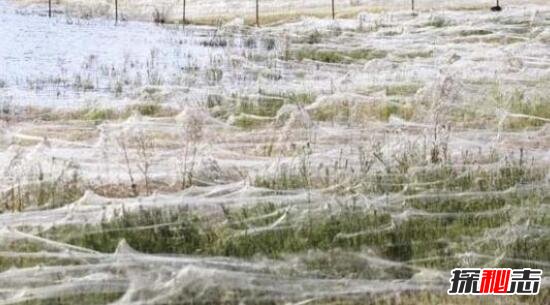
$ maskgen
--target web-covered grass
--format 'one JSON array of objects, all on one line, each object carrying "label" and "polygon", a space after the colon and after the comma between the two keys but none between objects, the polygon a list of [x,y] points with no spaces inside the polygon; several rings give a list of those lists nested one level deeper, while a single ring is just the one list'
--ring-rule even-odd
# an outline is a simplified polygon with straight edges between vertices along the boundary
[{"label": "web-covered grass", "polygon": [[[71,90],[102,101],[106,96],[121,103],[87,103],[78,99],[73,108],[45,108],[34,99],[30,106],[10,102],[0,114],[0,272],[0,304],[484,304],[548,304],[550,296],[546,277],[539,296],[475,298],[447,296],[449,270],[460,267],[538,268],[550,271],[550,105],[548,84],[550,80],[550,8],[532,5],[495,14],[480,10],[364,14],[354,19],[331,21],[314,18],[258,30],[234,25],[211,28],[196,27],[183,34],[174,31],[165,45],[167,52],[150,52],[134,59],[93,57],[93,62],[77,71]],[[189,52],[178,73],[155,63],[174,62],[171,53],[184,41],[211,54]],[[44,80],[42,89],[8,78],[5,89],[37,92],[53,84]],[[108,93],[85,85],[112,84]],[[108,60],[119,62],[106,70]],[[77,59],[89,62],[89,53]]]}]

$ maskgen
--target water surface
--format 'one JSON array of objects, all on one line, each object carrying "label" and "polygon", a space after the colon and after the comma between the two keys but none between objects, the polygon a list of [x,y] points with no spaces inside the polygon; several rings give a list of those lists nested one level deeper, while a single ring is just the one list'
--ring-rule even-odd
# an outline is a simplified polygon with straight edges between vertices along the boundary
[{"label": "water surface", "polygon": [[184,31],[180,28],[160,26],[148,23],[132,22],[125,22],[115,26],[114,21],[103,19],[93,19],[89,20],[75,19],[65,15],[57,15],[50,19],[46,15],[22,11],[7,1],[0,0],[0,102],[21,105],[58,106],[70,106],[92,101],[99,97],[120,98],[126,88],[138,87],[149,84],[169,84],[182,71],[186,71],[193,67],[200,67],[209,63],[211,57],[221,51],[206,48],[200,44],[210,33],[210,29],[204,28]]}]

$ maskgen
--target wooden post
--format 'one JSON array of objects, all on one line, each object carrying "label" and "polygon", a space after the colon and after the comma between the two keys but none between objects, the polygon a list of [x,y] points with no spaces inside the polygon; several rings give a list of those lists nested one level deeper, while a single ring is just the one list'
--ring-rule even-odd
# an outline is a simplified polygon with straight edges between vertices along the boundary
[{"label": "wooden post", "polygon": [[118,0],[115,0],[115,24],[118,24]]},{"label": "wooden post", "polygon": [[335,0],[332,0],[332,18],[334,21],[335,17]]},{"label": "wooden post", "polygon": [[186,21],[186,0],[183,0],[183,14],[182,18],[183,16],[182,21],[183,27],[185,27]]},{"label": "wooden post", "polygon": [[415,0],[411,0],[411,8],[414,13],[415,10]]},{"label": "wooden post", "polygon": [[48,3],[49,4],[48,9],[48,15],[50,19],[52,16],[52,5],[51,0],[49,0]]},{"label": "wooden post", "polygon": [[259,27],[260,27],[259,9],[259,0],[256,0],[256,26]]}]

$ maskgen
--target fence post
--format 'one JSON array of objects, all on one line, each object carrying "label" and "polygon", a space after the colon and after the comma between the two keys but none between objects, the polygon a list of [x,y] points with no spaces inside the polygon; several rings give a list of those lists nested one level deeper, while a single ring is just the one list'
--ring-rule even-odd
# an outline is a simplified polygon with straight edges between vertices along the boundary
[{"label": "fence post", "polygon": [[118,0],[115,0],[115,25],[118,24]]},{"label": "fence post", "polygon": [[259,27],[260,27],[259,11],[259,0],[256,0],[256,26]]},{"label": "fence post", "polygon": [[183,13],[182,24],[184,28],[186,24],[186,0],[183,0]]},{"label": "fence post", "polygon": [[335,0],[332,0],[332,18],[334,21],[335,17]]},{"label": "fence post", "polygon": [[52,16],[52,5],[51,0],[49,0],[48,3],[48,15],[50,19]]},{"label": "fence post", "polygon": [[415,0],[411,0],[411,6],[413,13],[415,10]]}]

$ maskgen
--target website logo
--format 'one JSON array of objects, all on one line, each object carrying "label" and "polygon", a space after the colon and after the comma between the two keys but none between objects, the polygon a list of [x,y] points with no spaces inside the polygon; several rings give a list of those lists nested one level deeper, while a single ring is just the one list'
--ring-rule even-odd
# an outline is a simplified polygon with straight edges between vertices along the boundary
[{"label": "website logo", "polygon": [[538,269],[487,269],[462,268],[454,269],[451,273],[449,295],[537,295],[540,289],[542,277],[542,270]]}]

